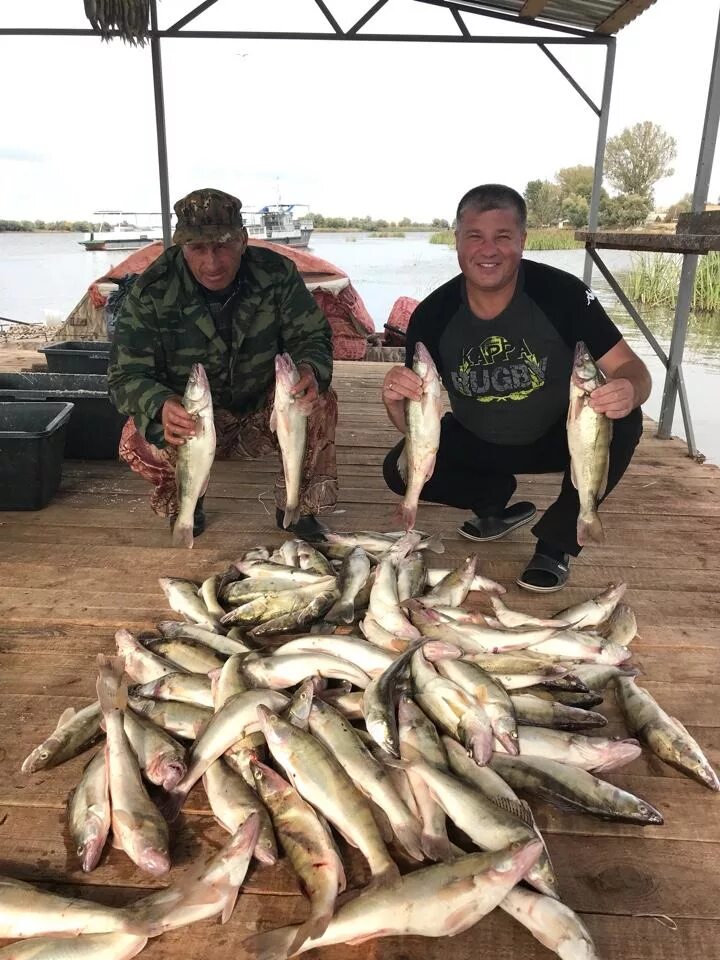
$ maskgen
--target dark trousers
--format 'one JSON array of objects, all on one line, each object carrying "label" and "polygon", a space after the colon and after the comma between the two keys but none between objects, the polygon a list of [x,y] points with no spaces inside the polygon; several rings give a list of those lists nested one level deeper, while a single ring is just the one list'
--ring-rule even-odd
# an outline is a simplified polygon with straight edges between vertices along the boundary
[{"label": "dark trousers", "polygon": [[[517,488],[516,474],[535,474],[563,472],[560,494],[532,529],[534,536],[575,557],[581,551],[575,535],[580,501],[570,478],[569,459],[565,420],[556,424],[540,439],[528,445],[501,445],[485,442],[461,426],[450,412],[442,418],[440,442],[433,475],[423,488],[420,500],[471,510],[479,517],[499,515],[506,506]],[[637,408],[624,418],[614,421],[606,495],[616,486],[628,467],[642,433],[642,413]],[[384,479],[392,491],[402,496],[405,488],[397,469],[397,462],[404,445],[403,439],[386,457],[383,466]]]}]

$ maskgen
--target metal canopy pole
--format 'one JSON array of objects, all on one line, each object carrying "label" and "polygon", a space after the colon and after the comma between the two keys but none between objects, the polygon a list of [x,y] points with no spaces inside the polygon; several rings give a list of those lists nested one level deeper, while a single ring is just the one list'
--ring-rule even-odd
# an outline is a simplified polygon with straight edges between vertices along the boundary
[{"label": "metal canopy pole", "polygon": [[151,47],[154,93],[157,141],[162,221],[163,241],[166,249],[171,245],[171,220],[168,163],[163,86],[162,66],[160,40],[158,35],[157,0],[151,0],[150,7],[152,33],[150,43]]},{"label": "metal canopy pole", "polygon": [[[606,58],[601,106],[598,126],[593,183],[588,221],[588,230],[593,231],[597,230],[600,198],[602,183],[610,104],[614,71],[616,44],[615,37],[609,39],[606,50]],[[588,251],[586,250],[583,279],[587,286],[591,286],[593,263]]]},{"label": "metal canopy pole", "polygon": [[[665,440],[671,436],[677,394],[682,374],[682,362],[693,295],[698,256],[685,254],[683,259],[670,348],[668,369],[665,380],[657,436]],[[720,19],[719,15],[705,118],[701,140],[692,206],[693,213],[703,212],[707,198],[720,117]]]}]

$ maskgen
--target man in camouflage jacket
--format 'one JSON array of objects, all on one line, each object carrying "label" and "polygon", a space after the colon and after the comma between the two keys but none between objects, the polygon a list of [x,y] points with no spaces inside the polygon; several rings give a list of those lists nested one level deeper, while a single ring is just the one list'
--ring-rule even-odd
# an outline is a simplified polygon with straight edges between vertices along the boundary
[{"label": "man in camouflage jacket", "polygon": [[[211,387],[217,438],[216,457],[259,458],[278,446],[269,426],[275,378],[274,356],[283,351],[290,353],[301,375],[295,391],[312,410],[308,422],[308,438],[301,489],[301,517],[292,529],[299,536],[311,538],[323,530],[314,515],[332,510],[338,497],[334,442],[338,400],[330,386],[332,374],[331,327],[305,286],[292,262],[272,250],[248,246],[238,199],[215,189],[202,189],[189,194],[175,205],[177,220],[173,243],[135,282],[118,315],[108,374],[110,396],[116,408],[130,416],[120,442],[120,457],[154,485],[150,503],[157,514],[173,519],[177,511],[175,476],[176,449],[195,431],[195,424],[182,405],[182,398],[193,362],[203,363]],[[286,501],[282,469],[274,487],[279,526]],[[196,535],[204,529],[203,503],[199,501],[195,517]]]}]

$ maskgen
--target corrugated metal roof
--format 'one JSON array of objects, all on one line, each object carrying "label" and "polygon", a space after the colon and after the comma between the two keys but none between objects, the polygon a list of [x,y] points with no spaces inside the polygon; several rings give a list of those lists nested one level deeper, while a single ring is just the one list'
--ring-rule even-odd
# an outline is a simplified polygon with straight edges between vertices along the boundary
[{"label": "corrugated metal roof", "polygon": [[448,7],[459,6],[465,11],[475,7],[478,13],[500,13],[517,17],[519,22],[548,26],[559,24],[605,35],[615,34],[654,4],[656,0],[443,0],[439,3]]}]

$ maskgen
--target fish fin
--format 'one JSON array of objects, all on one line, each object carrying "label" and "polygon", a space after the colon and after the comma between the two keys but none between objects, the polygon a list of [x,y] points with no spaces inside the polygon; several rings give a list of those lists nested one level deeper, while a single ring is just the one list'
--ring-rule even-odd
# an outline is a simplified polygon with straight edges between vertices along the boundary
[{"label": "fish fin", "polygon": [[351,939],[345,941],[348,945],[355,946],[366,942],[370,940],[393,935],[396,931],[390,928],[383,928],[385,929],[375,930],[371,933],[363,934]]},{"label": "fish fin", "polygon": [[186,792],[179,790],[176,788],[167,793],[159,805],[161,811],[163,815],[168,822],[173,822],[178,816],[187,796]]},{"label": "fish fin", "polygon": [[333,916],[332,910],[315,917],[310,918],[297,929],[297,933],[289,947],[288,956],[296,953],[305,942],[307,940],[317,939],[324,934]]},{"label": "fish fin", "polygon": [[275,408],[273,407],[270,417],[269,423],[269,427],[272,433],[277,433],[277,416]]},{"label": "fish fin", "polygon": [[514,800],[508,797],[502,796],[496,796],[490,798],[496,806],[519,819],[531,828],[535,829],[535,821],[531,810],[528,803],[518,798]]},{"label": "fish fin", "polygon": [[76,712],[73,707],[67,707],[63,712],[59,718],[55,730],[57,731],[74,717]]},{"label": "fish fin", "polygon": [[410,531],[413,529],[417,515],[417,505],[409,505],[402,503],[400,510],[400,516],[402,524],[405,530]]},{"label": "fish fin", "polygon": [[344,601],[341,599],[336,601],[329,611],[325,615],[325,619],[333,623],[340,621],[347,623],[352,623],[355,614],[353,601]]},{"label": "fish fin", "polygon": [[597,543],[603,543],[605,539],[602,524],[599,515],[595,512],[589,521],[583,519],[579,517],[577,523],[577,540],[579,545],[584,545],[591,541]]},{"label": "fish fin", "polygon": [[287,529],[299,519],[300,513],[300,509],[299,505],[293,506],[287,504],[284,514],[283,523],[283,528]]},{"label": "fish fin", "polygon": [[495,738],[499,741],[510,756],[518,756],[520,752],[517,736],[513,737],[510,733],[499,733],[495,732]]},{"label": "fish fin", "polygon": [[437,862],[449,860],[453,856],[450,843],[447,834],[443,835],[432,835],[427,833],[423,833],[421,839],[422,848],[428,858]]},{"label": "fish fin", "polygon": [[445,552],[445,547],[440,534],[434,534],[425,542],[425,549],[437,554],[441,554]]},{"label": "fish fin", "polygon": [[125,662],[124,657],[109,657],[99,653],[97,660],[98,670],[97,691],[102,712],[106,713],[116,709],[124,710],[127,704],[127,684],[123,682],[123,677]]},{"label": "fish fin", "polygon": [[181,524],[176,521],[173,528],[172,535],[172,546],[178,548],[192,548],[194,540],[192,524]]},{"label": "fish fin", "polygon": [[413,859],[419,861],[424,860],[424,851],[422,844],[420,827],[419,823],[410,825],[393,825],[393,832],[398,842],[405,852]]},{"label": "fish fin", "polygon": [[[598,497],[602,498],[606,494],[609,473],[610,459],[608,455],[601,484],[600,485],[598,493]],[[612,420],[608,420],[609,431],[608,436],[608,448],[612,440],[614,428],[614,424]]]},{"label": "fish fin", "polygon": [[400,477],[404,484],[407,482],[408,472],[408,466],[406,446],[403,446],[403,449],[400,454],[397,463],[397,469]]},{"label": "fish fin", "polygon": [[463,897],[465,901],[462,906],[447,914],[443,921],[442,931],[444,936],[452,936],[465,930],[469,924],[474,923],[477,913],[477,904],[467,901],[467,894],[475,888],[475,882],[474,877],[465,877],[451,882],[443,889],[443,898],[446,903],[451,903],[457,897]]},{"label": "fish fin", "polygon": [[374,875],[368,885],[368,889],[378,890],[390,887],[400,879],[400,873],[397,864],[393,861],[389,861],[388,865],[380,872]]},{"label": "fish fin", "polygon": [[234,910],[239,892],[239,886],[234,885],[229,888],[221,916],[221,923],[223,924],[227,923],[230,919]]},{"label": "fish fin", "polygon": [[243,949],[255,960],[285,960],[291,955],[290,948],[297,935],[298,931],[303,925],[290,925],[251,936],[242,942]]}]

